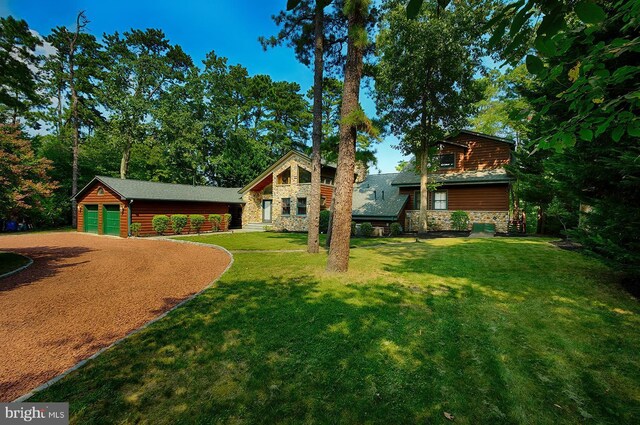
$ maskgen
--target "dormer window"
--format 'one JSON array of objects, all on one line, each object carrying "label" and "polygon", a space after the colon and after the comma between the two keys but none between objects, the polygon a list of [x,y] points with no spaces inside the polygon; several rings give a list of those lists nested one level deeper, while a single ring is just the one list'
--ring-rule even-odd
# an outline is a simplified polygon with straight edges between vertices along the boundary
[{"label": "dormer window", "polygon": [[289,167],[277,176],[277,183],[280,184],[291,184],[291,168]]},{"label": "dormer window", "polygon": [[103,187],[98,187],[97,191],[97,195],[101,195],[100,196],[104,195],[104,191]]},{"label": "dormer window", "polygon": [[438,156],[438,159],[439,167],[444,169],[448,169],[455,168],[455,155],[451,153],[452,154],[442,154]]}]

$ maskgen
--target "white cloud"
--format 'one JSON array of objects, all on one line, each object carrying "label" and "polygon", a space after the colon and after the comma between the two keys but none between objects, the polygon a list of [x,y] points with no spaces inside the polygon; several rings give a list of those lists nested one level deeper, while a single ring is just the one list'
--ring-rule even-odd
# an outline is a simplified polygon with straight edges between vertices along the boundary
[{"label": "white cloud", "polygon": [[32,29],[30,29],[31,33],[33,34],[41,40],[42,44],[42,45],[37,47],[36,50],[36,54],[42,56],[49,56],[53,55],[57,52],[56,48],[46,41],[44,39],[38,32]]}]

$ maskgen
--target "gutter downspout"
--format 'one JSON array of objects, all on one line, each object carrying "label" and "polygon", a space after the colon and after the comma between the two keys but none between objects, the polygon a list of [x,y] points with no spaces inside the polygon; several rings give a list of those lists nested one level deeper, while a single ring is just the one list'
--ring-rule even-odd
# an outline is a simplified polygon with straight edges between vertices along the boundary
[{"label": "gutter downspout", "polygon": [[128,237],[129,237],[133,236],[131,234],[132,214],[132,205],[134,201],[132,198],[129,202],[128,209]]}]

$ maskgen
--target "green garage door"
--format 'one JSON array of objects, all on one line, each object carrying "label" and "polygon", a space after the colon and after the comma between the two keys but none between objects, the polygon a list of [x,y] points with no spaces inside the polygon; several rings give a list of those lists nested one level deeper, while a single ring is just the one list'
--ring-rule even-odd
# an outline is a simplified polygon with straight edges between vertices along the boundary
[{"label": "green garage door", "polygon": [[111,235],[120,236],[120,209],[119,205],[104,205],[103,212],[103,234]]},{"label": "green garage door", "polygon": [[98,233],[98,205],[85,205],[84,208],[84,217],[83,215],[84,231],[87,232],[94,233]]}]

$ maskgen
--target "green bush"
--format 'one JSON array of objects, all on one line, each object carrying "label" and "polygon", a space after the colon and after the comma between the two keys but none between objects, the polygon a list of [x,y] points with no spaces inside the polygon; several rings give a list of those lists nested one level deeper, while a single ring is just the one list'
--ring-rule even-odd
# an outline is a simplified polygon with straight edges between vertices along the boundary
[{"label": "green bush", "polygon": [[228,224],[230,223],[232,216],[231,214],[227,213],[223,215],[223,221]]},{"label": "green bush", "polygon": [[197,214],[193,214],[189,216],[190,224],[190,226],[195,232],[199,234],[202,227],[205,221],[205,217],[202,215]]},{"label": "green bush", "polygon": [[181,234],[182,230],[186,227],[187,223],[187,215],[181,214],[173,214],[171,217],[171,221],[173,229],[176,234]]},{"label": "green bush", "polygon": [[356,236],[357,230],[357,225],[355,221],[352,221],[351,224],[351,236],[354,237]]},{"label": "green bush", "polygon": [[320,211],[319,224],[319,229],[320,233],[327,233],[330,219],[330,211],[328,210],[322,210],[324,211]]},{"label": "green bush", "polygon": [[461,210],[458,210],[451,213],[451,218],[452,229],[459,231],[464,231],[468,230],[470,220],[469,216],[466,212]]},{"label": "green bush", "polygon": [[140,233],[141,227],[142,226],[141,223],[131,223],[130,230],[131,228],[131,234],[136,237],[138,237]]},{"label": "green bush", "polygon": [[391,223],[390,228],[390,235],[393,236],[397,236],[403,233],[403,229],[400,223],[396,222],[393,223]]},{"label": "green bush", "polygon": [[223,217],[219,214],[209,214],[209,219],[212,224],[212,230],[215,231],[219,231],[221,222]]},{"label": "green bush", "polygon": [[364,237],[371,237],[373,234],[373,227],[371,223],[365,222],[367,223],[362,223],[360,226],[360,235]]},{"label": "green bush", "polygon": [[170,221],[169,217],[165,215],[155,215],[152,220],[152,225],[155,231],[160,235],[161,235],[168,229]]}]

